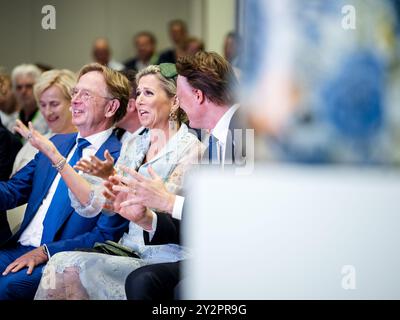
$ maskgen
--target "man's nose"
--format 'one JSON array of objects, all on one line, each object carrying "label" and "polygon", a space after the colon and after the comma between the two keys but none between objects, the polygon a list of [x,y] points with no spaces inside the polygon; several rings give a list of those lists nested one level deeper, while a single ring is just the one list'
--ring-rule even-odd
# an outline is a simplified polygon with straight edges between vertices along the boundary
[{"label": "man's nose", "polygon": [[71,106],[76,105],[78,105],[81,101],[81,100],[79,95],[75,95],[75,96],[71,98]]},{"label": "man's nose", "polygon": [[26,95],[28,92],[28,88],[26,86],[22,86],[21,90],[21,94],[24,95]]}]

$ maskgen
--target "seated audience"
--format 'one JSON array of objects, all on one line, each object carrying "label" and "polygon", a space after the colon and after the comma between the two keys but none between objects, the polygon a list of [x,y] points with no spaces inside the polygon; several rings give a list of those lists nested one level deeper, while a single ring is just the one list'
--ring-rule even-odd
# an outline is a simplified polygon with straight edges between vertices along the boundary
[{"label": "seated audience", "polygon": [[[228,62],[216,53],[199,52],[193,56],[188,56],[178,59],[177,64],[178,77],[177,84],[177,95],[182,107],[188,115],[190,125],[194,128],[206,129],[210,131],[209,146],[204,155],[211,164],[217,163],[223,166],[229,163],[236,165],[243,165],[243,149],[238,147],[242,141],[238,141],[242,136],[232,135],[228,133],[237,128],[241,129],[238,119],[239,115],[239,105],[235,104],[235,93],[234,89],[237,83],[232,67]],[[129,194],[130,199],[123,204],[127,209],[128,213],[133,215],[140,205],[152,207],[161,212],[166,213],[164,218],[172,220],[177,225],[182,216],[185,198],[169,193],[158,177],[146,178],[130,169],[125,170],[133,178],[124,180],[125,186],[114,186],[113,188]],[[181,261],[177,262],[147,265],[132,272],[128,277],[126,283],[126,293],[128,299],[142,300],[169,299],[180,297],[180,292],[176,287],[181,280],[180,269]],[[162,234],[156,232],[153,237],[152,244],[168,243],[177,241],[176,232],[172,224],[166,224]],[[130,212],[128,206],[132,206]]]},{"label": "seated audience", "polygon": [[[125,193],[120,194],[111,190],[109,181],[103,193],[113,202],[98,201],[101,196],[95,189],[90,199],[82,199],[82,194],[90,193],[79,184],[79,188],[71,189],[71,196],[76,209],[84,216],[91,216],[98,213],[103,205],[130,220],[129,232],[125,233],[117,247],[127,254],[123,256],[106,255],[101,253],[67,252],[53,256],[49,267],[57,270],[56,289],[49,289],[41,285],[36,295],[36,299],[67,299],[72,297],[82,299],[125,299],[124,283],[127,275],[135,269],[146,264],[179,260],[186,256],[185,249],[175,244],[167,244],[159,246],[150,246],[146,245],[160,229],[164,228],[165,214],[156,213],[144,206],[133,215],[126,216],[126,208],[121,208],[121,203],[125,201]],[[137,93],[136,104],[141,124],[146,128],[135,137],[124,144],[118,165],[126,170],[126,165],[144,175],[157,173],[166,184],[169,191],[173,193],[180,192],[183,176],[191,163],[202,151],[201,144],[195,136],[188,132],[188,128],[182,121],[182,114],[176,95],[176,70],[174,64],[163,64],[159,66],[150,66],[137,73]],[[65,287],[74,288],[73,292],[66,292]],[[45,283],[49,280],[45,275],[41,282]],[[141,258],[133,258],[134,252]]]},{"label": "seated audience", "polygon": [[[117,72],[98,64],[91,64],[83,67],[79,73],[78,82],[72,92],[72,123],[78,128],[78,133],[57,135],[52,138],[51,142],[45,138],[29,122],[29,129],[18,119],[16,130],[35,146],[42,139],[49,143],[30,162],[6,182],[0,182],[0,210],[6,210],[28,203],[20,229],[0,250],[0,300],[17,299],[32,299],[42,276],[42,270],[51,256],[58,252],[90,247],[96,242],[119,239],[127,226],[127,221],[118,215],[112,216],[101,214],[92,218],[85,218],[79,215],[71,205],[64,179],[69,170],[82,156],[87,157],[94,154],[101,158],[107,148],[114,158],[118,158],[121,145],[117,138],[112,134],[112,125],[124,116],[129,95],[129,85],[127,79]],[[55,158],[48,156],[55,154],[54,150],[59,150]]]},{"label": "seated audience", "polygon": [[[74,73],[65,69],[63,70],[53,70],[45,72],[38,78],[38,80],[34,86],[34,95],[40,110],[49,128],[49,132],[45,136],[49,138],[57,134],[64,134],[78,131],[72,123],[72,115],[70,110],[71,104],[71,91],[76,82],[76,77]],[[37,148],[33,148],[31,144],[27,143],[23,147],[18,153],[13,166],[12,174],[14,174],[32,160],[37,152]]]}]

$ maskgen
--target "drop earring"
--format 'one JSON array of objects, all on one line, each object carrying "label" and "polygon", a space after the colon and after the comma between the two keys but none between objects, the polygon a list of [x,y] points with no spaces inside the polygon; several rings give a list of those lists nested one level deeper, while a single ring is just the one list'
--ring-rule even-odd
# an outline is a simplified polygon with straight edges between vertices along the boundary
[{"label": "drop earring", "polygon": [[178,126],[178,120],[177,122],[178,116],[178,112],[177,110],[175,111],[171,111],[169,114],[169,130],[172,131],[176,131]]}]

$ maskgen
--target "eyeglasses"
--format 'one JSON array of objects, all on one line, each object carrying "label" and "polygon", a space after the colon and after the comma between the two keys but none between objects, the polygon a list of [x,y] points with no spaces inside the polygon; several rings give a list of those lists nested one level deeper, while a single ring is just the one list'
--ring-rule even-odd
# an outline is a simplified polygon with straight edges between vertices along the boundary
[{"label": "eyeglasses", "polygon": [[89,91],[85,89],[78,90],[80,89],[77,88],[73,88],[70,93],[71,97],[71,99],[78,98],[83,101],[85,102],[89,100],[94,97],[97,97],[109,100],[115,99],[112,97],[106,97],[92,93]]},{"label": "eyeglasses", "polygon": [[161,75],[168,79],[176,77],[178,75],[176,67],[176,65],[172,63],[160,63],[159,66]]}]

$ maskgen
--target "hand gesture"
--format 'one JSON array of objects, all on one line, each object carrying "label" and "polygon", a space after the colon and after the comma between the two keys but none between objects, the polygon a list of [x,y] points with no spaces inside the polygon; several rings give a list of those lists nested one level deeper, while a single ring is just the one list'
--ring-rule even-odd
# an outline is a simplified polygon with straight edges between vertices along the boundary
[{"label": "hand gesture", "polygon": [[151,178],[146,178],[134,170],[125,166],[121,166],[121,170],[131,176],[131,178],[116,176],[116,178],[122,183],[116,184],[112,187],[114,192],[121,192],[130,194],[125,200],[119,204],[123,208],[127,206],[135,205],[139,204],[156,210],[157,211],[164,212],[172,214],[175,199],[175,195],[171,193],[167,190],[161,177],[157,175],[153,168],[149,165],[148,171]]},{"label": "hand gesture", "polygon": [[24,125],[20,120],[16,120],[16,125],[13,129],[17,132],[31,143],[31,145],[47,156],[51,160],[55,162],[59,158],[59,154],[56,148],[52,142],[47,138],[41,134],[36,130],[34,128],[31,122],[29,122],[29,128]]},{"label": "hand gesture", "polygon": [[88,174],[99,177],[103,179],[108,179],[108,177],[115,174],[114,163],[114,159],[111,155],[107,149],[104,153],[105,160],[101,161],[100,159],[93,155],[90,156],[90,160],[84,159],[79,160],[74,167],[75,169],[80,170]]},{"label": "hand gesture", "polygon": [[147,230],[151,228],[152,214],[144,205],[138,204],[126,205],[122,208],[121,203],[126,202],[130,200],[135,197],[132,193],[119,192],[114,190],[114,187],[119,186],[123,186],[120,176],[112,176],[104,183],[105,189],[103,193],[106,199],[106,203],[104,207],[107,210],[115,212],[119,214],[128,220],[136,223],[142,227]]}]

